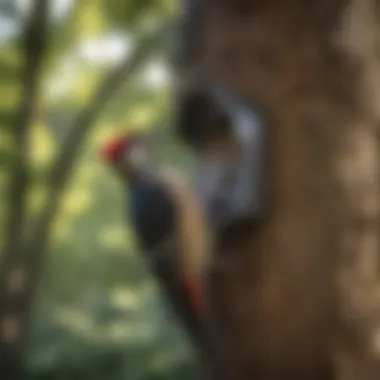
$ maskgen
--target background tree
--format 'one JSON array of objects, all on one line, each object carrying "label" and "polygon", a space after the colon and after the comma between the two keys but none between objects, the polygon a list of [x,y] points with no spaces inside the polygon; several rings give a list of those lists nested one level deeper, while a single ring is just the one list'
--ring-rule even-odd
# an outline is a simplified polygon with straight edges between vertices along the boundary
[{"label": "background tree", "polygon": [[[23,374],[26,379],[51,379],[190,378],[192,371],[192,356],[182,332],[167,310],[145,269],[122,217],[121,209],[122,195],[107,171],[97,160],[97,147],[105,136],[121,126],[140,128],[158,125],[164,132],[171,120],[162,121],[168,107],[170,77],[166,46],[173,27],[169,22],[175,9],[170,1],[150,2],[101,1],[79,2],[51,0],[48,31],[49,41],[39,75],[41,80],[40,100],[33,120],[29,120],[28,190],[26,196],[24,239],[16,239],[22,253],[15,258],[29,280],[28,297],[16,307],[22,313],[23,331],[30,336]],[[7,191],[18,146],[13,144],[13,120],[23,89],[19,74],[23,64],[22,30],[36,2],[8,2],[12,12],[1,12],[1,57],[1,181],[1,243],[9,236],[5,229],[9,219],[5,212],[8,205]],[[181,168],[191,169],[191,161],[178,144],[170,140],[161,151],[163,162],[171,161],[173,154]],[[37,279],[40,284],[33,310],[31,332],[26,329]],[[12,370],[15,375],[20,373],[19,361],[23,346],[22,342],[13,353],[16,360]],[[2,284],[9,274],[2,264]],[[9,311],[9,304],[2,304],[2,314]],[[9,371],[0,376],[12,380]],[[10,252],[2,249],[2,260]]]}]

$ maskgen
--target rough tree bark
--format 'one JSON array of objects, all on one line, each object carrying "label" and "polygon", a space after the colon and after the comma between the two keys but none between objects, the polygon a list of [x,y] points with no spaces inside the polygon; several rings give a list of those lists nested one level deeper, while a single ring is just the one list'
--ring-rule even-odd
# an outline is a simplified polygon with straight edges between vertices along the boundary
[{"label": "rough tree bark", "polygon": [[379,125],[380,120],[379,4],[376,0],[219,0],[202,0],[202,18],[192,24],[202,31],[190,72],[203,82],[216,82],[239,95],[260,110],[268,135],[267,174],[268,216],[261,230],[242,231],[217,245],[208,279],[211,337],[217,349],[212,358],[210,379],[259,380],[369,380],[380,378],[379,353],[379,310],[380,166]]}]

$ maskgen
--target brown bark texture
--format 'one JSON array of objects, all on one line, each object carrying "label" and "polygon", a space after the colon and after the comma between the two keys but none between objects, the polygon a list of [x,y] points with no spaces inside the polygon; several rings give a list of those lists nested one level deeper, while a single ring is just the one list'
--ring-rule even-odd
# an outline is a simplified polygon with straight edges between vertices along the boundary
[{"label": "brown bark texture", "polygon": [[211,370],[206,378],[222,380],[365,380],[380,379],[379,351],[380,301],[379,296],[380,172],[379,124],[380,120],[379,3],[374,0],[283,0],[221,1],[205,0],[199,2],[197,14],[197,43],[191,42],[197,48],[184,76],[191,72],[193,80],[220,84],[239,95],[260,111],[267,132],[266,187],[269,208],[263,228],[244,231],[217,245],[207,274],[210,334],[215,350],[208,363]]}]

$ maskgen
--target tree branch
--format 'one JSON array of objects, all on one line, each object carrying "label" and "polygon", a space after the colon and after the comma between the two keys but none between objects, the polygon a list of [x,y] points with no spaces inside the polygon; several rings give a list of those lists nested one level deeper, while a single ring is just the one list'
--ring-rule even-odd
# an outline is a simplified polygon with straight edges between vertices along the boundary
[{"label": "tree branch", "polygon": [[53,167],[50,179],[50,187],[45,205],[37,220],[35,229],[31,236],[31,241],[28,242],[29,260],[29,265],[36,266],[40,260],[35,260],[39,257],[42,257],[47,245],[50,232],[50,228],[58,209],[61,196],[63,194],[66,183],[73,171],[76,160],[82,144],[94,123],[108,102],[125,81],[133,75],[141,67],[141,63],[159,46],[163,39],[164,32],[156,32],[144,38],[139,42],[135,52],[132,57],[124,62],[104,79],[97,92],[90,104],[80,112],[61,148],[60,152]]}]

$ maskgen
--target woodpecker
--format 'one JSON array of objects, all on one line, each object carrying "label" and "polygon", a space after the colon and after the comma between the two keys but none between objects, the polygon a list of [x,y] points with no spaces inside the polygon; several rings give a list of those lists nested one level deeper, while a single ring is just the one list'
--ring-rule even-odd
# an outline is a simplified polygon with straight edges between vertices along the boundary
[{"label": "woodpecker", "polygon": [[126,190],[126,200],[129,204],[129,220],[135,233],[139,247],[160,287],[170,304],[172,309],[194,343],[198,346],[204,344],[204,332],[202,323],[203,313],[202,280],[202,268],[207,248],[206,230],[199,204],[190,187],[186,185],[175,176],[173,171],[166,170],[160,170],[156,167],[154,154],[148,145],[147,140],[143,134],[130,132],[116,136],[106,143],[102,149],[102,157],[116,173]]}]

